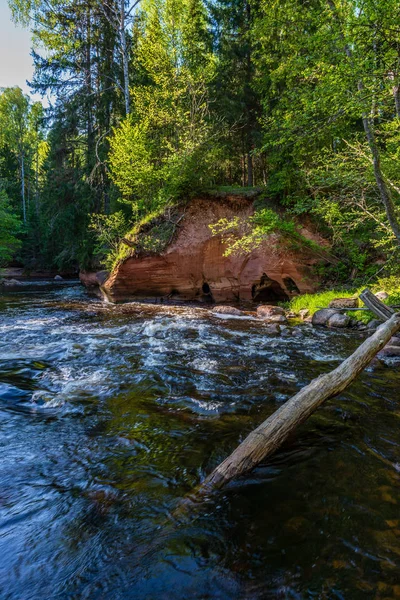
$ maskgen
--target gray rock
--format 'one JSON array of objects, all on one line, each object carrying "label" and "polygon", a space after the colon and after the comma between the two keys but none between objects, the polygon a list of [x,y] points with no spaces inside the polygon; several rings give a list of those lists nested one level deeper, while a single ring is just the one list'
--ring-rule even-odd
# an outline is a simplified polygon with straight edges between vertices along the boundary
[{"label": "gray rock", "polygon": [[312,324],[315,326],[324,326],[326,327],[330,318],[334,315],[340,315],[337,310],[333,309],[321,309],[317,311],[316,311],[312,317]]},{"label": "gray rock", "polygon": [[2,281],[2,285],[5,287],[10,287],[21,286],[24,284],[20,281],[15,279],[5,279],[3,280]]},{"label": "gray rock", "polygon": [[345,328],[350,326],[351,324],[351,320],[349,316],[345,314],[337,313],[328,318],[327,325],[328,327],[339,328]]},{"label": "gray rock", "polygon": [[269,317],[263,318],[264,321],[269,324],[278,323],[283,324],[287,324],[288,322],[285,316],[283,315],[272,315]]},{"label": "gray rock", "polygon": [[292,332],[292,336],[295,337],[303,337],[303,333],[300,328],[293,328]]},{"label": "gray rock", "polygon": [[388,344],[377,354],[378,358],[387,358],[400,357],[400,347],[398,346],[393,346]]},{"label": "gray rock", "polygon": [[279,335],[281,331],[279,324],[269,324],[265,326],[265,332],[270,335]]},{"label": "gray rock", "polygon": [[374,330],[378,328],[382,323],[380,320],[376,319],[372,319],[372,320],[368,322],[367,327],[368,330]]},{"label": "gray rock", "polygon": [[63,280],[63,276],[62,278],[61,276],[57,274],[54,278],[54,280],[59,281]]}]

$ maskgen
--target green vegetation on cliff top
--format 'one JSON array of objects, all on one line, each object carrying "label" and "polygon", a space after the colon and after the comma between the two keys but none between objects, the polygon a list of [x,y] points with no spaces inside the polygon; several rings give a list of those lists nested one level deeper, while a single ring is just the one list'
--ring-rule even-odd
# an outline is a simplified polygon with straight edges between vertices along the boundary
[{"label": "green vegetation on cliff top", "polygon": [[[231,252],[247,252],[272,231],[278,231],[293,243],[304,244],[294,225],[298,216],[309,219],[330,244],[336,260],[328,264],[322,256],[316,275],[327,286],[361,285],[378,275],[399,274],[400,220],[400,116],[399,33],[392,25],[400,16],[400,5],[394,0],[320,2],[249,0],[144,0],[133,11],[131,2],[63,0],[8,0],[15,20],[30,28],[35,41],[33,91],[52,94],[52,107],[45,110],[15,87],[0,92],[0,187],[8,198],[8,212],[24,223],[8,246],[8,255],[30,269],[45,266],[66,269],[110,267],[133,251],[160,252],[173,236],[173,226],[161,216],[197,194],[212,189],[217,194],[258,193],[272,205],[261,206],[230,243]],[[382,261],[388,265],[382,274]]]}]

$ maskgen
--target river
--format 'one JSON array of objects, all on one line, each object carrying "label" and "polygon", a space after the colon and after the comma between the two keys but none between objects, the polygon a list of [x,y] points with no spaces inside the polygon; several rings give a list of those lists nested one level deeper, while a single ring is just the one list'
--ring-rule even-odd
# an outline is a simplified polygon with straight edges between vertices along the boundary
[{"label": "river", "polygon": [[298,335],[268,336],[263,325],[254,320],[214,317],[207,309],[140,304],[108,305],[88,297],[80,286],[65,286],[52,289],[0,294],[0,600],[67,599],[305,599],[384,599],[400,597],[400,408],[399,403],[400,369],[389,361],[383,368],[366,370],[347,392],[323,406],[272,459],[195,510],[191,519],[177,521],[172,514],[179,501],[258,424],[312,378],[337,366],[361,342],[360,334],[330,332],[303,324]]}]

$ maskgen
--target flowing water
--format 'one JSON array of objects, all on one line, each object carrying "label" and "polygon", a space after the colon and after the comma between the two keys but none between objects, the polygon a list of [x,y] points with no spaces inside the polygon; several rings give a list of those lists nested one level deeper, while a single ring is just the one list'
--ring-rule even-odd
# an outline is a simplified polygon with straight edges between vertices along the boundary
[{"label": "flowing water", "polygon": [[296,434],[279,453],[248,476],[218,494],[206,505],[198,506],[188,518],[178,521],[173,514],[178,502],[259,423],[312,378],[337,366],[362,340],[356,334],[327,332],[302,325],[298,336],[285,334],[273,338],[257,320],[217,318],[202,308],[156,306],[140,304],[113,306],[89,299],[79,285],[53,290],[3,294],[0,298],[0,599],[245,599],[306,598],[387,599],[400,597],[400,446],[399,367],[389,363],[378,369],[368,369],[347,392],[323,406]]}]

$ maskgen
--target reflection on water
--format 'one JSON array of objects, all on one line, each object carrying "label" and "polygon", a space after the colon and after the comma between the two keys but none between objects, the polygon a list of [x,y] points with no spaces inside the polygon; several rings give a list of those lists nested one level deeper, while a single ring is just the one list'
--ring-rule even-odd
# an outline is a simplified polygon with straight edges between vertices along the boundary
[{"label": "reflection on water", "polygon": [[364,374],[348,391],[319,410],[273,459],[196,510],[189,518],[179,522],[171,515],[178,502],[254,427],[309,380],[337,365],[361,340],[353,334],[338,334],[303,326],[299,337],[267,335],[258,322],[247,319],[218,319],[202,309],[131,304],[112,307],[87,298],[83,289],[72,287],[51,291],[0,295],[0,599],[61,599],[246,598],[399,598],[400,539],[399,492],[400,469],[398,392],[400,375],[394,364]]}]

